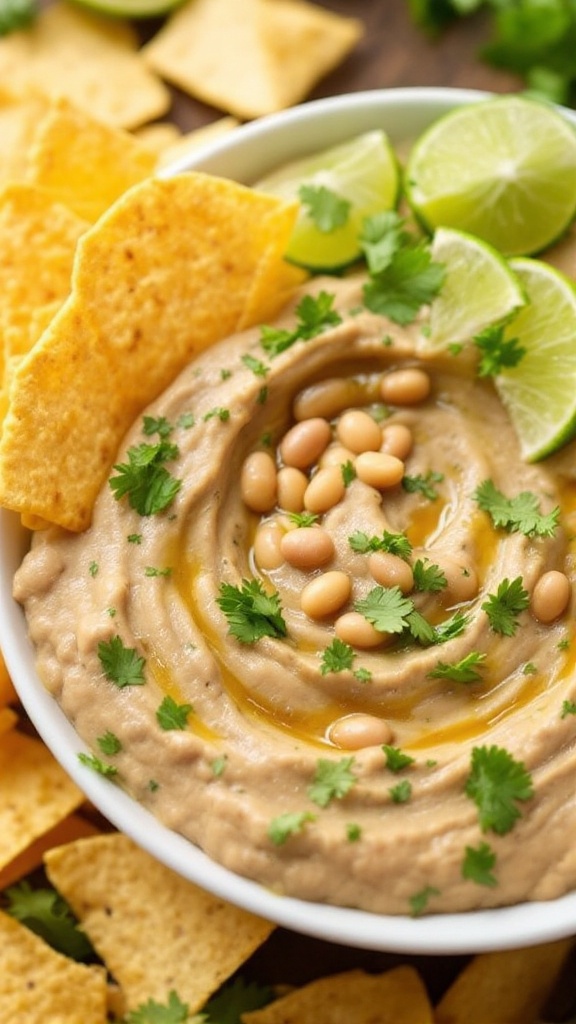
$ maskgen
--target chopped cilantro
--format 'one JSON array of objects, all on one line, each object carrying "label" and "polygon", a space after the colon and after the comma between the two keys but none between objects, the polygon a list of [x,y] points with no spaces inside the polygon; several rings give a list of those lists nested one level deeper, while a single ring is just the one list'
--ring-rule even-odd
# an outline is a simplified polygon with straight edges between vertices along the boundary
[{"label": "chopped cilantro", "polygon": [[137,533],[134,533],[127,535],[128,542],[133,544],[140,545],[142,542],[142,535]]},{"label": "chopped cilantro", "polygon": [[395,773],[400,771],[414,763],[415,759],[411,756],[406,754],[399,748],[386,744],[381,747],[386,756],[386,767]]},{"label": "chopped cilantro", "polygon": [[448,619],[434,627],[435,639],[435,643],[442,643],[459,636],[465,631],[469,621],[469,617],[458,611]]},{"label": "chopped cilantro", "polygon": [[421,474],[412,476],[408,475],[404,475],[401,484],[404,490],[409,493],[420,493],[429,500],[433,501],[438,498],[438,490],[432,485],[443,482],[444,478],[444,474],[434,471],[429,471],[426,475]]},{"label": "chopped cilantro", "polygon": [[222,754],[215,758],[211,763],[211,768],[214,776],[219,777],[223,774],[226,767],[227,761],[227,754]]},{"label": "chopped cilantro", "polygon": [[377,275],[389,267],[395,255],[400,248],[410,243],[410,235],[405,229],[405,220],[395,211],[384,211],[365,219],[363,224],[360,241],[370,275]]},{"label": "chopped cilantro", "polygon": [[212,996],[204,1006],[201,1017],[205,1015],[206,1024],[241,1024],[244,1014],[264,1007],[274,999],[273,990],[269,987],[253,981],[247,982],[241,977],[236,977],[221,988]]},{"label": "chopped cilantro", "polygon": [[255,376],[265,377],[269,371],[269,367],[260,360],[256,358],[249,353],[246,353],[240,357],[245,366],[253,372]]},{"label": "chopped cilantro", "polygon": [[411,915],[415,917],[419,916],[426,910],[431,898],[434,896],[440,895],[440,891],[435,886],[427,885],[410,897],[409,901],[411,910]]},{"label": "chopped cilantro", "polygon": [[379,632],[388,633],[399,633],[409,626],[408,617],[413,610],[413,604],[411,600],[405,597],[398,586],[390,587],[376,586],[362,599],[355,602],[354,606],[355,610],[364,616]]},{"label": "chopped cilantro", "polygon": [[302,812],[287,812],[278,816],[270,822],[267,833],[272,842],[276,845],[282,845],[292,836],[301,832],[307,823],[315,821],[315,815],[309,812],[304,811]]},{"label": "chopped cilantro", "polygon": [[361,531],[357,531],[348,538],[350,546],[355,552],[362,553],[381,551],[397,555],[406,560],[410,555],[412,551],[412,546],[407,536],[402,533],[393,533],[385,530],[380,537],[374,535],[369,536]]},{"label": "chopped cilantro", "polygon": [[408,801],[412,794],[412,785],[410,781],[405,779],[389,789],[389,793],[393,802],[396,803],[404,803]]},{"label": "chopped cilantro", "polygon": [[353,675],[357,680],[363,683],[369,682],[372,678],[372,672],[364,667],[359,667],[358,669],[354,670]]},{"label": "chopped cilantro", "polygon": [[89,566],[89,572],[92,577],[94,577],[97,575],[99,570],[99,566],[97,562],[93,561],[92,561]]},{"label": "chopped cilantro", "polygon": [[215,407],[203,415],[203,421],[206,422],[212,419],[216,418],[223,422],[227,422],[230,418],[230,410],[225,407]]},{"label": "chopped cilantro", "polygon": [[489,514],[495,527],[501,527],[511,532],[520,532],[530,537],[535,536],[543,536],[552,537],[557,529],[560,510],[557,506],[553,511],[546,515],[540,514],[537,496],[528,491],[522,492],[513,498],[506,498],[495,486],[491,479],[486,479],[476,489],[474,497],[481,509]]},{"label": "chopped cilantro", "polygon": [[495,876],[492,872],[496,862],[496,855],[488,843],[482,842],[476,847],[466,846],[465,853],[461,869],[463,878],[477,882],[479,884],[492,887],[498,884]]},{"label": "chopped cilantro", "polygon": [[319,515],[312,512],[304,511],[302,512],[288,512],[288,519],[299,528],[308,527],[312,526],[319,521]]},{"label": "chopped cilantro", "polygon": [[526,349],[520,346],[518,338],[504,339],[505,326],[502,324],[490,326],[472,339],[480,351],[481,355],[477,370],[479,377],[494,376],[499,374],[503,368],[511,368],[516,366],[525,354]]},{"label": "chopped cilantro", "polygon": [[116,635],[109,641],[101,641],[98,645],[98,656],[106,677],[120,688],[129,685],[141,685],[145,682],[144,675],[145,659],[137,653],[136,649],[125,647],[120,635]]},{"label": "chopped cilantro", "polygon": [[341,316],[333,307],[335,296],[322,290],[316,297],[309,295],[304,296],[296,307],[297,323],[293,330],[279,329],[267,326],[262,326],[260,342],[265,351],[272,357],[276,356],[290,347],[298,340],[308,340],[318,335],[330,327],[341,323]]},{"label": "chopped cilantro", "polygon": [[177,426],[182,429],[189,429],[194,426],[195,422],[195,418],[193,412],[183,412],[178,418],[177,422]]},{"label": "chopped cilantro", "polygon": [[481,681],[481,675],[476,669],[485,661],[486,654],[476,651],[472,651],[457,662],[451,663],[438,662],[435,668],[428,673],[429,677],[433,678],[446,679],[460,683],[466,684]]},{"label": "chopped cilantro", "polygon": [[170,990],[167,1003],[163,1004],[151,999],[129,1012],[125,1019],[125,1024],[186,1024],[189,1020],[189,1006],[181,1001],[175,990]]},{"label": "chopped cilantro", "polygon": [[407,627],[412,637],[418,642],[427,646],[438,642],[437,635],[434,628],[425,618],[422,614],[414,608],[407,617]]},{"label": "chopped cilantro", "polygon": [[180,489],[182,481],[171,476],[162,463],[175,459],[178,454],[177,446],[167,441],[163,440],[154,445],[144,443],[127,449],[128,462],[114,465],[118,475],[110,478],[109,484],[117,501],[127,495],[130,506],[142,516],[153,515],[167,508],[172,502]]},{"label": "chopped cilantro", "polygon": [[473,748],[471,758],[471,769],[465,785],[465,794],[475,802],[478,809],[480,825],[484,831],[492,830],[500,835],[509,832],[520,815],[517,805],[517,801],[526,801],[533,796],[532,780],[523,763],[515,760],[506,749],[493,745]]},{"label": "chopped cilantro", "polygon": [[257,579],[251,580],[244,579],[240,588],[226,583],[221,584],[218,603],[229,624],[229,633],[242,643],[251,644],[266,636],[281,638],[286,636],[287,628],[282,613],[280,598],[277,592],[270,594],[266,593],[261,582]]},{"label": "chopped cilantro", "polygon": [[342,464],[341,465],[341,473],[343,482],[345,487],[348,487],[356,477],[356,471],[354,465],[351,460],[349,460]]},{"label": "chopped cilantro", "polygon": [[522,671],[524,675],[536,675],[538,670],[536,665],[532,662],[527,662],[523,667]]},{"label": "chopped cilantro", "polygon": [[256,400],[258,404],[263,405],[267,401],[268,397],[269,391],[267,386],[262,386],[259,390]]},{"label": "chopped cilantro", "polygon": [[564,700],[562,704],[561,713],[561,719],[570,715],[576,715],[576,702],[571,700]]},{"label": "chopped cilantro", "polygon": [[151,792],[155,792],[159,789],[159,785],[160,785],[156,780],[152,779],[150,779],[148,783],[148,788]]},{"label": "chopped cilantro", "polygon": [[346,825],[346,837],[349,842],[357,842],[361,837],[362,831],[360,825],[354,823],[350,823]]},{"label": "chopped cilantro", "polygon": [[355,655],[354,649],[348,644],[336,637],[329,646],[322,652],[321,671],[322,676],[331,672],[339,672],[351,669]]},{"label": "chopped cilantro", "polygon": [[146,577],[169,577],[172,573],[172,568],[170,567],[159,568],[151,566],[146,566],[144,573]]},{"label": "chopped cilantro", "polygon": [[518,627],[517,616],[529,606],[529,596],[523,585],[522,577],[518,577],[511,581],[504,579],[499,585],[496,594],[491,594],[481,606],[488,616],[490,625],[494,632],[510,637],[514,635]]},{"label": "chopped cilantro", "polygon": [[147,437],[157,433],[161,439],[167,439],[173,431],[173,425],[163,416],[157,418],[145,415],[143,416],[143,432]]},{"label": "chopped cilantro", "polygon": [[444,589],[447,585],[447,580],[445,575],[439,566],[425,559],[418,559],[413,566],[414,586],[417,591],[428,592],[438,592]]},{"label": "chopped cilantro", "polygon": [[94,755],[91,755],[80,752],[78,755],[78,760],[85,766],[104,777],[111,778],[117,775],[118,771],[117,767],[106,763]]},{"label": "chopped cilantro", "polygon": [[193,710],[193,705],[185,703],[179,705],[170,695],[166,695],[159,706],[156,711],[156,718],[161,728],[166,731],[173,730],[183,730],[186,728],[188,716]]},{"label": "chopped cilantro", "polygon": [[308,215],[318,230],[323,233],[330,233],[343,226],[347,223],[351,206],[350,202],[340,196],[332,190],[323,185],[318,185],[303,184],[300,188],[298,193],[300,201],[305,208]]},{"label": "chopped cilantro", "polygon": [[112,732],[109,730],[105,733],[97,738],[97,743],[102,753],[109,756],[119,753],[122,749],[122,744],[118,737]]},{"label": "chopped cilantro", "polygon": [[48,943],[53,949],[75,960],[82,961],[92,957],[94,952],[86,935],[78,929],[76,921],[68,905],[53,888],[33,888],[27,880],[23,880],[5,890],[4,894],[7,899],[6,912]]},{"label": "chopped cilantro", "polygon": [[356,782],[358,778],[353,774],[354,757],[350,756],[337,761],[318,759],[314,779],[308,790],[309,798],[320,807],[326,807],[334,799],[341,799],[346,795]]}]

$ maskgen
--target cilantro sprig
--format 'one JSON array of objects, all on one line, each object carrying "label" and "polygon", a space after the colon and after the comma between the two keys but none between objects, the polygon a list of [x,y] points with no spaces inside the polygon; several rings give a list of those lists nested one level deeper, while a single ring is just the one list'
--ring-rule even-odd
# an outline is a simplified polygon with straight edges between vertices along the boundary
[{"label": "cilantro sprig", "polygon": [[314,779],[308,789],[308,796],[319,806],[324,808],[335,799],[342,799],[358,780],[353,771],[354,757],[350,756],[336,761],[324,759],[318,759]]},{"label": "cilantro sprig", "polygon": [[284,638],[287,633],[287,628],[282,612],[280,598],[277,592],[267,593],[259,579],[250,580],[244,579],[240,587],[222,582],[217,602],[229,623],[229,634],[245,644],[253,644],[263,637]]},{"label": "cilantro sprig", "polygon": [[109,484],[117,501],[127,496],[130,507],[143,516],[155,515],[169,507],[182,485],[182,481],[172,476],[165,467],[164,463],[175,459],[179,453],[178,446],[166,440],[162,440],[156,444],[144,443],[130,447],[127,452],[128,462],[114,465],[117,475],[110,478]]},{"label": "cilantro sprig", "polygon": [[288,349],[296,342],[300,340],[308,340],[322,333],[330,327],[336,326],[342,322],[341,316],[333,307],[335,295],[322,290],[317,296],[306,295],[301,299],[296,308],[297,319],[295,328],[291,330],[277,328],[265,325],[261,328],[260,343],[270,357],[274,357]]},{"label": "cilantro sprig", "polygon": [[352,550],[358,553],[369,553],[379,551],[394,554],[404,559],[408,558],[412,551],[412,544],[404,533],[394,533],[385,530],[380,536],[374,535],[370,536],[361,531],[357,531],[347,539]]},{"label": "cilantro sprig", "polygon": [[145,683],[144,670],[146,662],[144,657],[139,655],[136,649],[125,646],[120,635],[115,635],[108,641],[99,642],[97,652],[105,676],[119,688],[131,685],[141,685]]},{"label": "cilantro sprig", "polygon": [[510,831],[521,814],[517,804],[531,799],[534,793],[532,779],[524,764],[516,759],[504,748],[493,745],[472,748],[470,771],[465,784],[465,793],[477,806],[480,825],[483,831],[493,831],[500,836]]},{"label": "cilantro sprig", "polygon": [[558,526],[560,510],[557,506],[548,514],[541,514],[537,496],[529,491],[524,491],[511,498],[507,498],[495,485],[491,479],[485,479],[475,490],[474,497],[480,509],[489,514],[495,527],[505,529],[510,532],[520,532],[529,537],[537,536],[552,537]]},{"label": "cilantro sprig", "polygon": [[473,338],[474,343],[479,350],[480,356],[477,368],[477,372],[479,377],[496,376],[504,369],[517,366],[527,351],[521,346],[517,338],[504,338],[505,325],[499,324],[490,326]]},{"label": "cilantro sprig", "polygon": [[326,234],[331,233],[347,223],[351,207],[350,202],[332,190],[323,185],[303,184],[298,191],[299,198],[307,214],[319,231]]},{"label": "cilantro sprig", "polygon": [[529,596],[523,585],[522,577],[518,577],[513,580],[504,579],[499,585],[495,594],[490,594],[481,607],[486,613],[493,631],[508,637],[514,636],[518,627],[518,615],[529,606]]},{"label": "cilantro sprig", "polygon": [[95,954],[86,935],[78,929],[76,921],[68,905],[54,889],[44,887],[34,888],[26,879],[4,890],[7,901],[6,911],[10,916],[24,924],[37,935],[42,938],[55,950],[75,960],[82,961],[90,958]]}]

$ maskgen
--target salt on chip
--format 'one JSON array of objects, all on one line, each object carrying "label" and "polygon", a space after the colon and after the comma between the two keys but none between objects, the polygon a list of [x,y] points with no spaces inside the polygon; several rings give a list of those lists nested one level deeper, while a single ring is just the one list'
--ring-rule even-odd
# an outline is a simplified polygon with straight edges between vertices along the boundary
[{"label": "salt on chip", "polygon": [[24,180],[28,162],[29,148],[39,122],[49,106],[50,101],[44,94],[29,90],[23,91],[1,84],[0,89],[0,138],[2,142],[0,149],[0,183]]},{"label": "salt on chip", "polygon": [[122,989],[130,1010],[151,999],[164,1004],[172,990],[195,1013],[232,973],[261,945],[273,930],[273,925],[202,890],[158,862],[122,834],[115,833],[81,841],[49,851],[45,858],[46,869],[51,882],[69,904],[94,947]]},{"label": "salt on chip", "polygon": [[490,1022],[502,1022],[506,1024],[536,1024],[541,1009],[552,991],[564,963],[575,942],[570,938],[524,948],[477,955],[463,969],[441,999],[436,1008],[435,1024],[486,1024]]},{"label": "salt on chip", "polygon": [[28,182],[46,191],[54,201],[64,204],[78,216],[92,223],[126,190],[152,174],[155,166],[154,154],[130,133],[98,120],[65,98],[59,98],[40,121],[30,149],[26,178]]},{"label": "salt on chip", "polygon": [[38,936],[4,912],[0,911],[0,1019],[6,1024],[107,1024],[107,995],[106,974],[103,968],[78,963],[55,951]]},{"label": "salt on chip", "polygon": [[163,77],[195,97],[241,118],[250,119],[288,107],[302,100],[315,83],[343,60],[363,35],[363,25],[359,19],[343,17],[304,0],[211,0],[190,0],[184,6],[176,10],[164,26],[141,51],[148,64]]},{"label": "salt on chip", "polygon": [[108,123],[129,129],[161,116],[169,109],[171,99],[168,89],[144,63],[138,51],[139,39],[131,26],[125,21],[103,17],[67,3],[57,1],[42,9],[32,25],[0,38],[0,81],[9,81],[14,88],[34,88],[58,96],[65,96]]},{"label": "salt on chip", "polygon": [[11,384],[9,406],[0,443],[0,504],[22,513],[31,514],[77,532],[89,526],[94,502],[106,479],[123,435],[147,404],[160,394],[194,355],[237,329],[262,256],[275,244],[280,260],[294,226],[298,205],[256,192],[232,181],[191,172],[165,180],[149,179],[125,193],[78,243],[71,295],[30,353],[19,363]]},{"label": "salt on chip", "polygon": [[80,806],[84,799],[80,790],[69,778],[45,746],[38,740],[12,729],[3,735],[0,745],[0,871],[33,842]]},{"label": "salt on chip", "polygon": [[433,1010],[424,984],[415,968],[408,965],[402,965],[382,973],[372,975],[358,968],[319,979],[292,991],[262,1009],[242,1014],[243,1024],[319,1024],[369,1024],[434,1024]]}]

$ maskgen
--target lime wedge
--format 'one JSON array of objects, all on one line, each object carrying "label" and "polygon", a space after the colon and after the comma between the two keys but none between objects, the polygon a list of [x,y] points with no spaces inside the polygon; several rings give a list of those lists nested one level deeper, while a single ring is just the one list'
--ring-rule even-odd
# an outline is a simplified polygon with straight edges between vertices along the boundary
[{"label": "lime wedge", "polygon": [[435,233],[431,246],[433,260],[444,265],[446,274],[441,290],[431,304],[427,332],[419,339],[419,349],[424,352],[441,351],[451,344],[467,342],[486,328],[510,319],[525,303],[526,298],[520,281],[502,255],[487,243],[466,233],[450,228],[439,228]]},{"label": "lime wedge", "polygon": [[92,11],[119,18],[142,19],[149,18],[165,14],[177,7],[184,0],[73,0],[77,5]]},{"label": "lime wedge", "polygon": [[[396,157],[386,134],[380,130],[373,130],[344,143],[286,165],[257,183],[256,188],[290,200],[301,199],[301,208],[286,255],[289,260],[313,271],[333,271],[349,265],[361,256],[359,237],[364,217],[395,207],[399,197],[400,175]],[[338,225],[338,217],[321,215],[326,212],[321,200],[340,206],[342,222]]]},{"label": "lime wedge", "polygon": [[559,271],[536,259],[520,258],[511,261],[512,268],[523,285],[529,302],[505,329],[505,339],[516,338],[526,352],[515,367],[504,369],[495,379],[495,386],[508,412],[520,442],[521,454],[527,461],[535,462],[554,452],[576,434],[576,285]]},{"label": "lime wedge", "polygon": [[576,210],[576,132],[560,112],[545,103],[515,95],[506,95],[460,107],[437,120],[416,142],[409,156],[406,171],[406,195],[416,217],[430,231],[439,226],[455,227],[483,238],[506,255],[530,255],[538,252],[560,236],[570,223]]}]

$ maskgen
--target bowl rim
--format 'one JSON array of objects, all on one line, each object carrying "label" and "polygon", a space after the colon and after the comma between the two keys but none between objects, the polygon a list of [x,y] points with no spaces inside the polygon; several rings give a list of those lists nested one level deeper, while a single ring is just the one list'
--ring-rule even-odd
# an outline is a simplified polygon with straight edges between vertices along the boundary
[{"label": "bowl rim", "polygon": [[[52,696],[43,686],[35,670],[33,649],[28,641],[23,610],[12,597],[12,577],[26,549],[28,536],[15,513],[0,508],[0,647],[22,703],[38,734],[76,784],[113,825],[166,866],[215,895],[287,929],[342,945],[387,952],[436,955],[471,954],[526,946],[562,938],[576,932],[576,891],[551,901],[525,903],[488,910],[409,917],[376,914],[352,908],[319,904],[276,894],[257,883],[237,875],[210,859],[196,846],[168,828],[111,781],[99,776],[78,761],[78,753],[88,750]],[[239,178],[249,185],[253,167],[253,155],[264,138],[276,164],[282,160],[295,126],[305,126],[299,151],[321,148],[307,129],[321,116],[328,126],[326,137],[335,141],[351,136],[351,125],[357,134],[382,114],[387,131],[386,114],[393,112],[405,131],[420,120],[429,123],[434,114],[463,103],[474,102],[490,95],[484,91],[443,87],[409,87],[348,94],[312,101],[249,123],[164,168],[159,177],[169,177],[192,169],[229,177],[228,160],[240,167]],[[576,112],[566,111],[571,122],[576,126]]]}]

